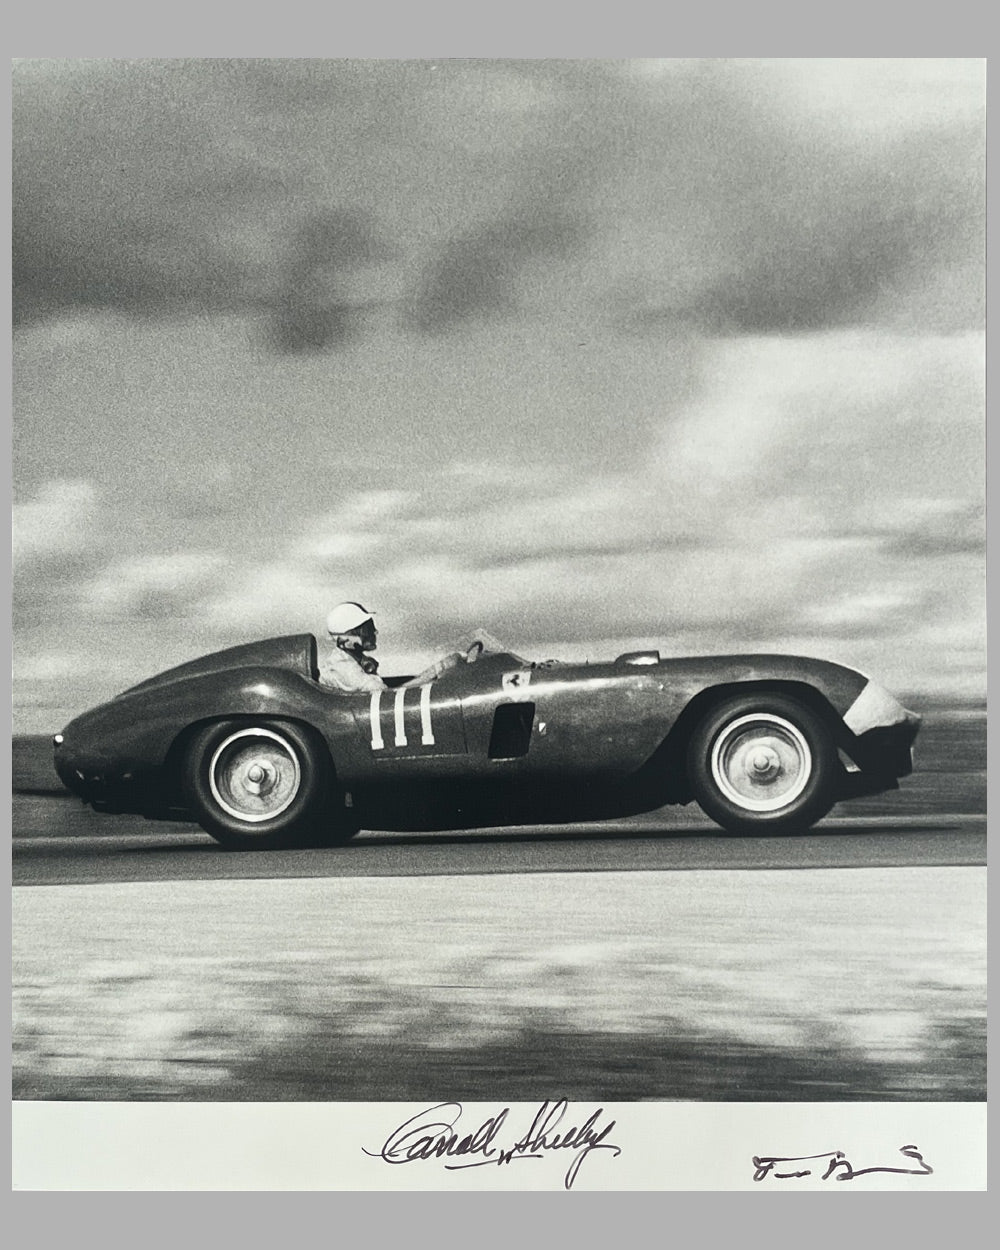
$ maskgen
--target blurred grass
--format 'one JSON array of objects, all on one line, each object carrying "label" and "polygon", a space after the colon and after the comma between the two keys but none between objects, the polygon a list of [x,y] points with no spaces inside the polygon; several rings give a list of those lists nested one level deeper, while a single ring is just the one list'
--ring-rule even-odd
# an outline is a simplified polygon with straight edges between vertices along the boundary
[{"label": "blurred grass", "polygon": [[518,877],[305,879],[40,887],[14,891],[12,1086],[16,1098],[135,1100],[478,1100],[547,1097],[745,1101],[974,1100],[985,1098],[985,871],[976,867],[732,872],[551,874]]},{"label": "blurred grass", "polygon": [[986,1099],[986,1051],[985,1018],[938,1025],[927,1041],[928,1055],[871,1057],[838,1042],[809,1049],[748,1044],[737,1035],[654,1039],[641,1034],[525,1028],[504,1043],[448,1051],[398,1040],[363,1043],[316,1022],[293,1040],[256,1057],[247,1057],[223,1067],[191,1057],[177,1062],[170,1072],[110,1076],[107,1071],[52,1072],[20,1065],[14,1070],[13,1099],[128,1101],[441,1101],[524,1101],[537,1099],[816,1102],[843,1101],[981,1101]]}]

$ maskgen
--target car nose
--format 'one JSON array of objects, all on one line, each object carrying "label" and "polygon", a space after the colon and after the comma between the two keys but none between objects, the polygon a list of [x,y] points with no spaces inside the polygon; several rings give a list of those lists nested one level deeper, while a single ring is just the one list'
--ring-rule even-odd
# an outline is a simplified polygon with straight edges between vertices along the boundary
[{"label": "car nose", "polygon": [[880,684],[869,680],[843,717],[844,723],[857,737],[874,728],[915,723],[918,727],[921,719],[902,705],[899,700]]}]

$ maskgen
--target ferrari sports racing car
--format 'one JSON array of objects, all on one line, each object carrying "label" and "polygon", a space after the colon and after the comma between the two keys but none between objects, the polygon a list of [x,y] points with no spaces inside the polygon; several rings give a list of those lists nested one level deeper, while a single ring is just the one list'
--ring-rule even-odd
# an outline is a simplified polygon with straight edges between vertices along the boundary
[{"label": "ferrari sports racing car", "polygon": [[386,690],[347,694],[320,684],[316,638],[307,634],[260,641],[211,654],[153,677],[72,721],[55,739],[55,767],[66,786],[99,811],[196,822],[227,848],[246,849],[344,842],[360,829],[444,829],[608,819],[693,801],[729,833],[761,835],[804,832],[841,800],[892,789],[912,770],[912,746],[921,720],[879,685],[849,667],[781,654],[664,658],[656,651],[635,651],[602,663],[531,662],[478,629],[426,677],[386,677]]}]

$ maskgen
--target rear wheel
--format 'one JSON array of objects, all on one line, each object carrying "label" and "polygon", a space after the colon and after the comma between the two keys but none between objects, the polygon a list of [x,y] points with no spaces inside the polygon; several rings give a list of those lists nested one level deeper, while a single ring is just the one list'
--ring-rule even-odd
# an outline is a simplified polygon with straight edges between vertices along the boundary
[{"label": "rear wheel", "polygon": [[223,722],[210,725],[197,734],[188,748],[185,769],[185,786],[188,799],[202,827],[225,847],[236,849],[268,849],[339,840],[332,769],[324,747],[312,732],[296,724],[261,720],[257,722]]},{"label": "rear wheel", "polygon": [[791,697],[762,693],[731,698],[709,712],[695,731],[688,748],[688,773],[694,796],[707,814],[729,832],[744,834],[781,834],[803,832],[829,811],[835,799],[839,763],[836,749],[825,723],[810,709]]}]

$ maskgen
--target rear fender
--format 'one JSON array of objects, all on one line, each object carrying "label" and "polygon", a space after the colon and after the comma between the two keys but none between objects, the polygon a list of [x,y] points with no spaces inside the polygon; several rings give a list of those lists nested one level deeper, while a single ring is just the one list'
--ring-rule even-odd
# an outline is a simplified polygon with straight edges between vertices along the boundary
[{"label": "rear fender", "polygon": [[63,773],[76,767],[95,777],[102,777],[111,789],[124,783],[129,796],[120,801],[151,809],[173,802],[177,792],[177,764],[191,733],[208,723],[229,720],[280,720],[305,726],[325,742],[332,733],[340,742],[349,743],[350,705],[303,675],[280,669],[252,669],[188,676],[157,686],[129,692],[76,718],[64,731],[65,742],[56,751],[56,766],[67,785],[76,787]]},{"label": "rear fender", "polygon": [[[318,685],[300,675],[279,669],[253,668],[189,677],[154,688],[128,692],[79,719],[79,723],[92,741],[99,742],[109,751],[136,750],[151,764],[161,764],[179,732],[192,725],[241,717],[285,719],[323,727],[337,712],[333,703]],[[66,730],[68,738],[76,722]],[[342,715],[350,716],[346,705]]]},{"label": "rear fender", "polygon": [[223,715],[214,715],[189,724],[177,735],[168,748],[160,772],[163,805],[169,808],[180,808],[185,806],[184,791],[184,765],[191,744],[200,731],[212,724],[229,723],[236,725],[260,724],[262,720],[294,725],[310,736],[328,765],[331,782],[336,781],[337,769],[326,740],[313,724],[296,716],[278,714],[261,716],[238,713]]}]

